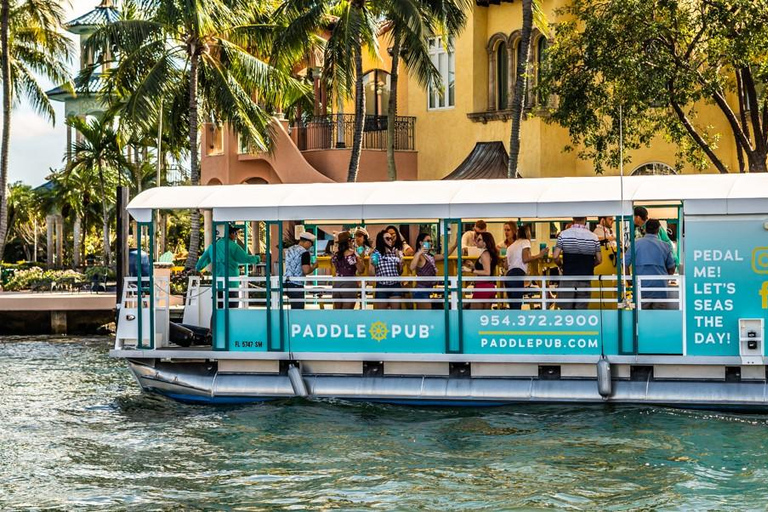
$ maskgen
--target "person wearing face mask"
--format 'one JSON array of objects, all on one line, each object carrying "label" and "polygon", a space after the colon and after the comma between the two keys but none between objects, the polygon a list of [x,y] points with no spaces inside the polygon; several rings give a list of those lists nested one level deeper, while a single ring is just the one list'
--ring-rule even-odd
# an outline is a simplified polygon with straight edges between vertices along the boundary
[{"label": "person wearing face mask", "polygon": [[[338,277],[349,278],[355,276],[364,269],[364,261],[351,245],[350,233],[345,231],[338,234],[338,247],[331,257],[331,261],[334,271],[334,275]],[[354,309],[355,305],[354,299],[357,297],[357,291],[345,291],[350,288],[354,289],[359,287],[359,283],[355,281],[336,281],[333,284],[332,298],[337,302],[334,302],[334,309]]]},{"label": "person wearing face mask", "polygon": [[397,250],[402,252],[404,256],[412,256],[414,252],[413,248],[405,241],[402,235],[398,229],[394,225],[390,225],[385,228],[386,232],[390,234],[394,238],[393,247]]},{"label": "person wearing face mask", "polygon": [[[399,277],[403,268],[403,252],[394,248],[395,238],[385,229],[376,236],[376,248],[371,255],[371,264],[369,270],[370,274],[380,278],[375,286],[394,290],[375,291],[375,299],[384,299],[388,301],[374,303],[374,309],[400,309],[399,300],[402,296],[401,285],[400,281],[389,280],[385,278]],[[388,299],[399,299],[395,302]]]},{"label": "person wearing face mask", "polygon": [[[431,251],[433,247],[432,236],[428,233],[421,233],[416,240],[416,251],[410,264],[410,269],[419,277],[435,277],[437,273],[436,261],[444,260],[442,255],[432,255]],[[435,281],[428,281],[417,281],[412,296],[416,301],[415,305],[417,309],[431,309],[433,304],[423,299],[429,299],[434,290],[434,288],[438,283]]]},{"label": "person wearing face mask", "polygon": [[361,257],[365,257],[370,255],[373,250],[369,236],[368,231],[362,227],[358,227],[354,233],[355,250],[357,254]]}]

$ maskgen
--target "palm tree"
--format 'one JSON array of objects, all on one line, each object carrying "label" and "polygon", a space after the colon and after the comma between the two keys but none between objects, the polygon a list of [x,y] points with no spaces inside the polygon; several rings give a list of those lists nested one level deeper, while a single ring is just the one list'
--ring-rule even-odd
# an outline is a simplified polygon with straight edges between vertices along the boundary
[{"label": "palm tree", "polygon": [[122,152],[118,136],[114,126],[114,122],[110,117],[94,118],[87,120],[77,117],[71,117],[67,123],[81,134],[81,140],[74,142],[71,149],[71,159],[65,170],[65,174],[76,173],[97,175],[101,195],[104,254],[105,265],[109,266],[111,262],[109,208],[120,173],[128,164]]},{"label": "palm tree", "polygon": [[29,246],[34,246],[37,236],[37,226],[38,222],[42,225],[42,213],[40,209],[40,201],[37,193],[32,187],[17,181],[9,186],[8,202],[9,208],[9,232],[8,239],[12,242],[15,238],[23,250],[26,261],[35,261],[37,256]]},{"label": "palm tree", "polygon": [[[89,227],[103,224],[101,206],[103,195],[101,191],[98,174],[93,172],[92,169],[83,166],[75,168],[65,168],[61,170],[52,170],[50,175],[46,178],[50,183],[51,187],[45,187],[39,194],[40,209],[44,212],[53,211],[60,211],[66,214],[73,226],[73,266],[77,266],[81,262],[75,261],[74,254],[85,255],[85,237],[92,231]],[[79,225],[80,229],[75,229],[74,225]]]},{"label": "palm tree", "polygon": [[531,50],[532,31],[534,24],[543,32],[547,32],[547,22],[541,6],[540,0],[522,0],[522,24],[516,72],[516,78],[511,109],[511,125],[509,151],[508,178],[514,178],[519,177],[518,164],[520,149],[520,132],[524,108],[524,103],[528,86],[528,62]]},{"label": "palm tree", "polygon": [[[298,47],[302,47],[306,56],[319,45],[323,45],[323,77],[333,95],[337,97],[354,97],[355,103],[353,142],[348,170],[347,182],[357,181],[362,146],[364,123],[363,68],[362,61],[364,48],[374,57],[378,59],[378,40],[379,20],[384,2],[380,0],[285,0],[274,16],[285,25],[275,43],[274,59],[285,60],[285,55],[295,55]],[[320,33],[326,35],[326,40],[321,43],[317,40]]]},{"label": "palm tree", "polygon": [[[271,124],[270,105],[293,101],[306,92],[306,88],[283,72],[247,51],[269,31],[262,19],[264,5],[246,0],[208,0],[204,2],[181,0],[145,0],[135,14],[136,19],[124,19],[100,28],[89,39],[86,46],[94,49],[108,47],[114,49],[113,58],[118,59],[117,67],[105,74],[108,92],[128,99],[120,114],[141,125],[157,126],[160,103],[178,108],[185,103],[190,153],[191,181],[194,186],[200,183],[198,132],[201,118],[228,123],[257,150],[266,151],[270,148]],[[193,268],[199,255],[200,219],[198,211],[193,211],[191,217],[191,234],[186,268]],[[86,69],[82,77],[86,80],[95,68]]]},{"label": "palm tree", "polygon": [[0,142],[0,261],[3,255],[8,229],[8,202],[7,193],[12,106],[23,98],[27,100],[35,110],[51,121],[55,119],[54,111],[46,94],[39,81],[43,78],[55,83],[69,83],[69,75],[66,65],[72,51],[72,44],[60,31],[63,19],[63,12],[59,3],[46,0],[25,0],[18,2],[11,0],[1,0],[0,11],[0,51],[2,63],[0,77],[2,84],[3,103],[2,138]]},{"label": "palm tree", "polygon": [[430,58],[428,48],[428,38],[434,34],[445,34],[447,40],[456,35],[463,29],[467,19],[466,12],[473,4],[467,0],[388,0],[387,13],[390,38],[392,42],[391,53],[390,88],[387,119],[387,152],[388,178],[393,181],[397,179],[395,156],[395,123],[397,112],[397,98],[399,74],[399,66],[401,57],[407,73],[414,74],[419,83],[426,87],[431,83],[439,83],[441,78]]}]

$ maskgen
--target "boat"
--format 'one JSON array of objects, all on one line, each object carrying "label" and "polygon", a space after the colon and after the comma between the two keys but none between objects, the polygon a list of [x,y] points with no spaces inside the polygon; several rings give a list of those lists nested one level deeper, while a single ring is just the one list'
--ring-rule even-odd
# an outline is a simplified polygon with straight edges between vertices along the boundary
[{"label": "boat", "polygon": [[[247,403],[296,397],[428,405],[475,406],[533,403],[634,404],[768,411],[768,387],[766,383],[765,322],[768,311],[768,174],[734,174],[489,180],[160,187],[141,192],[126,208],[152,246],[157,210],[199,209],[211,220],[210,229],[228,237],[231,225],[261,226],[263,263],[232,277],[210,274],[190,277],[184,312],[184,325],[211,331],[203,345],[173,343],[168,310],[168,277],[157,275],[127,277],[119,306],[118,330],[111,356],[125,360],[143,390],[190,403]],[[285,235],[291,228],[318,233],[364,225],[372,232],[392,223],[409,235],[428,229],[443,254],[455,243],[455,253],[445,255],[436,277],[418,277],[407,273],[397,278],[406,293],[398,298],[382,298],[374,292],[388,290],[376,276],[337,277],[318,271],[305,277],[302,297],[285,295]],[[603,263],[588,280],[588,295],[576,301],[564,298],[576,277],[558,275],[556,262],[544,258],[523,280],[511,282],[500,275],[478,277],[459,271],[474,256],[461,247],[461,234],[479,218],[496,230],[506,220],[534,225],[533,247],[555,244],[557,233],[576,217],[615,219],[616,243],[603,245]],[[642,206],[668,230],[678,264],[674,273],[663,278],[632,273],[636,244],[634,207]],[[482,281],[495,283],[497,296],[492,300],[471,298],[474,288]],[[352,280],[356,297],[342,300],[330,294],[334,283]],[[412,298],[409,288],[426,279],[432,287],[427,298]],[[354,309],[337,308],[345,300],[354,302]]]}]

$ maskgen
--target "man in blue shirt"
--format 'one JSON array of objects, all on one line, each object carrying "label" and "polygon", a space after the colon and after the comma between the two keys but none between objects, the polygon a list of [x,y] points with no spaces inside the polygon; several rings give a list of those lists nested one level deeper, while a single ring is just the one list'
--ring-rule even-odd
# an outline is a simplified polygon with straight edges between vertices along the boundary
[{"label": "man in blue shirt", "polygon": [[[635,275],[640,276],[667,276],[675,273],[675,260],[670,246],[658,237],[661,226],[657,219],[649,219],[645,224],[646,235],[635,242],[635,258],[632,264]],[[644,280],[637,285],[642,288],[642,309],[676,309],[676,304],[671,302],[661,302],[657,299],[666,299],[671,298],[666,290],[653,290],[653,288],[664,288],[668,285],[666,279],[658,280]],[[629,266],[630,253],[626,253],[625,264]]]}]

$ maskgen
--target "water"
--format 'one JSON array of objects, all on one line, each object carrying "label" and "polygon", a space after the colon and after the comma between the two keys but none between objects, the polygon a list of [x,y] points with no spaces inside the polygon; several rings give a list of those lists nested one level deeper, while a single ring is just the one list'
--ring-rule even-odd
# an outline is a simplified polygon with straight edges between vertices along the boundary
[{"label": "water", "polygon": [[768,501],[768,418],[654,408],[532,406],[483,409],[436,409],[341,403],[288,403],[231,407],[187,406],[141,393],[123,363],[107,358],[107,338],[3,338],[0,349],[0,509],[267,509],[412,509],[495,510],[517,508],[561,507],[573,509],[763,509]]}]

